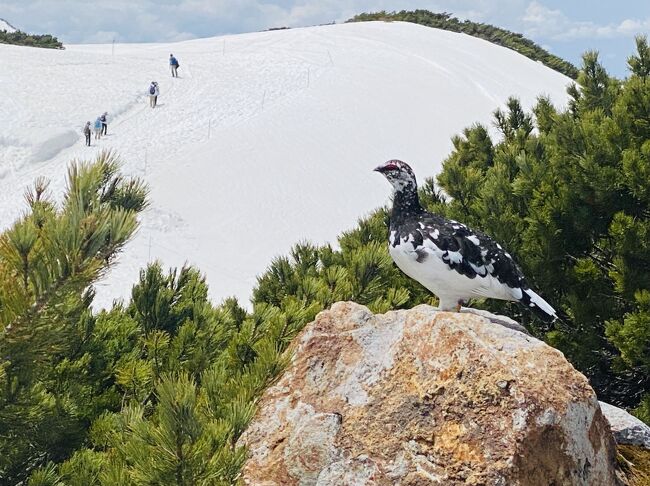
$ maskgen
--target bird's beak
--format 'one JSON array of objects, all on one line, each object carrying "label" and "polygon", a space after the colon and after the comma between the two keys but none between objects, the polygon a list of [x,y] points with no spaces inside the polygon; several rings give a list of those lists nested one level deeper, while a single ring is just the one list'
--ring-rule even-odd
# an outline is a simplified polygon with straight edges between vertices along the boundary
[{"label": "bird's beak", "polygon": [[383,169],[384,169],[383,165],[381,165],[377,167],[372,170],[378,172],[380,173],[383,173]]}]

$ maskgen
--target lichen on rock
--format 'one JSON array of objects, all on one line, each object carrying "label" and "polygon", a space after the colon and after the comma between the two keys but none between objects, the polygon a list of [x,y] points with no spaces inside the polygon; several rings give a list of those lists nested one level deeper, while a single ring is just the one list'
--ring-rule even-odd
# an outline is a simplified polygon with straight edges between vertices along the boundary
[{"label": "lichen on rock", "polygon": [[585,377],[575,370],[559,351],[528,335],[473,314],[441,312],[426,305],[376,316],[359,304],[343,302],[322,313],[296,338],[292,363],[279,382],[264,393],[255,419],[239,441],[248,447],[250,455],[243,472],[243,484],[272,486],[343,485],[562,485],[609,486],[619,484],[616,474],[615,444],[597,400]]}]

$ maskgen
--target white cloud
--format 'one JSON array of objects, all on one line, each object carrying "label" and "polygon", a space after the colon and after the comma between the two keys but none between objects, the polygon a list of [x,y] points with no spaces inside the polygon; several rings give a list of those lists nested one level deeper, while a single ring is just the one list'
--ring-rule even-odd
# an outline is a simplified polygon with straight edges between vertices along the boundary
[{"label": "white cloud", "polygon": [[119,34],[114,31],[99,31],[86,37],[84,41],[86,43],[110,43],[114,40],[119,39]]},{"label": "white cloud", "polygon": [[626,19],[617,24],[599,25],[589,22],[584,22],[576,23],[565,32],[556,36],[557,39],[601,38],[610,38],[629,37],[646,32],[650,29],[650,18],[644,20]]},{"label": "white cloud", "polygon": [[569,19],[564,13],[559,10],[549,8],[537,1],[533,1],[527,7],[521,19],[527,35],[554,40],[569,40],[589,38],[604,38],[629,37],[650,29],[650,18],[644,20],[632,19],[626,19],[618,23],[600,25],[590,21],[577,21]]},{"label": "white cloud", "polygon": [[552,10],[533,0],[528,6],[522,18],[523,21],[529,24],[553,29],[554,30],[558,28],[562,25],[568,22],[567,17],[559,10]]}]

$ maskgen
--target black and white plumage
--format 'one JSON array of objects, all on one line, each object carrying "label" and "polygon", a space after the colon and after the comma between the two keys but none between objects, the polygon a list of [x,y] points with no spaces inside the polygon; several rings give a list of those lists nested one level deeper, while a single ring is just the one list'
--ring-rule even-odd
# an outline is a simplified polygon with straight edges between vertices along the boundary
[{"label": "black and white plumage", "polygon": [[519,267],[504,249],[485,234],[472,230],[463,224],[425,211],[421,206],[418,198],[416,177],[409,165],[399,160],[391,160],[374,169],[386,177],[394,189],[393,205],[390,222],[389,252],[396,264],[405,274],[419,282],[439,298],[441,310],[458,309],[461,303],[473,298],[492,298],[519,302],[531,309],[544,320],[550,321],[556,318],[556,312],[550,305],[529,287]]}]

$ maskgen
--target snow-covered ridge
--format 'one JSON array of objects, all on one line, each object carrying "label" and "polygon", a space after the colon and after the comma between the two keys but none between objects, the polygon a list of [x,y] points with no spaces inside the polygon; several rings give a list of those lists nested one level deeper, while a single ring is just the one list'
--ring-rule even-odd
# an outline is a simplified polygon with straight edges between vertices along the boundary
[{"label": "snow-covered ridge", "polygon": [[12,33],[17,31],[17,29],[4,19],[0,18],[0,31],[5,31],[9,33]]},{"label": "snow-covered ridge", "polygon": [[[123,157],[125,172],[145,178],[151,187],[151,207],[143,214],[141,229],[98,290],[98,304],[108,305],[113,297],[127,297],[141,267],[158,257],[166,267],[192,263],[206,273],[215,300],[234,294],[246,303],[254,284],[274,256],[287,253],[296,241],[332,242],[341,231],[354,225],[357,219],[387,201],[389,193],[384,180],[371,170],[386,159],[399,158],[410,163],[421,179],[435,174],[451,148],[450,137],[475,122],[491,123],[492,112],[514,94],[528,107],[543,93],[562,106],[568,78],[513,51],[470,36],[406,23],[369,22],[274,31],[163,44],[97,45],[69,45],[65,51],[0,45],[0,205],[0,227],[5,228],[21,213],[23,189],[39,175],[51,177],[54,194],[63,192],[65,168],[72,158],[91,159],[100,149],[113,148]],[[82,125],[105,111],[109,112],[108,136],[88,148],[83,145]],[[149,109],[146,90],[152,79],[160,82],[161,92],[157,109]],[[170,52],[180,60],[179,78],[173,80],[166,65]]]}]

